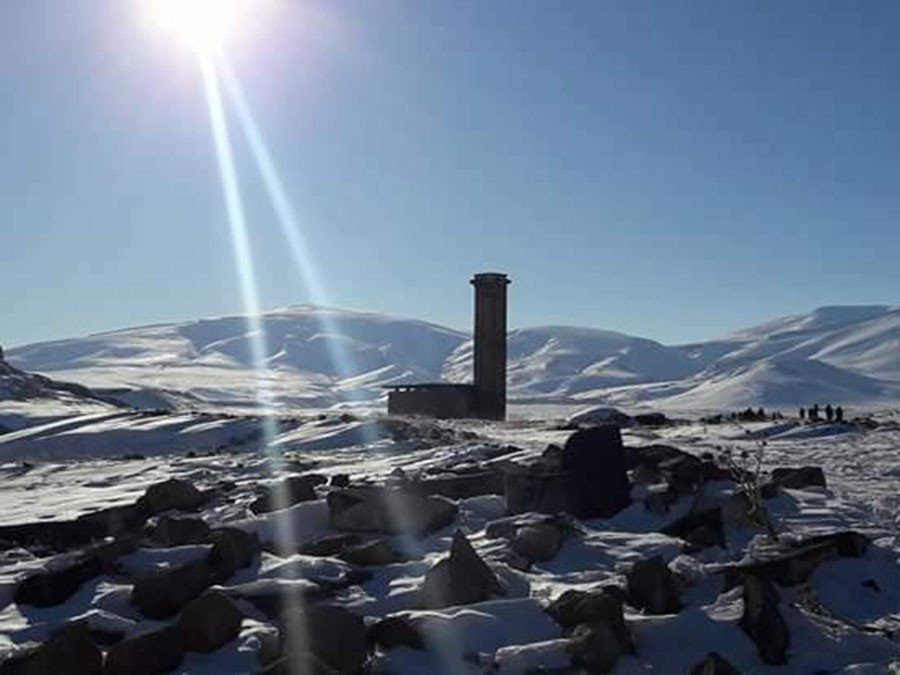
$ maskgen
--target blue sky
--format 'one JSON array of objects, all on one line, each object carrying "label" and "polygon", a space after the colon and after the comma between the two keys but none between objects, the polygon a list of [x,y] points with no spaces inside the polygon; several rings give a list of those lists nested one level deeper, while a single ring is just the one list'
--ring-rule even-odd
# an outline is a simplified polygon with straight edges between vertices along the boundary
[{"label": "blue sky", "polygon": [[[470,326],[470,274],[495,269],[511,274],[511,322],[517,326],[556,323],[588,325],[638,334],[671,343],[708,338],[782,314],[806,311],[822,304],[897,303],[900,185],[900,56],[896,47],[900,5],[893,2],[684,2],[485,0],[276,0],[234,39],[228,54],[281,169],[332,304],[421,318],[463,328]],[[199,70],[191,54],[148,26],[141,0],[33,0],[5,3],[0,28],[0,259],[0,343],[13,345],[141,324],[239,312],[241,304]],[[308,302],[247,152],[234,133],[264,307]]]}]

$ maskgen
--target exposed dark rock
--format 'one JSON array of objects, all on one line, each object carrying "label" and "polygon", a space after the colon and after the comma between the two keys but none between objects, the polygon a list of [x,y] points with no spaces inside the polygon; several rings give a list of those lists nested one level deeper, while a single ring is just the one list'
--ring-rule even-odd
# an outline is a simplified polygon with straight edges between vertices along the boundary
[{"label": "exposed dark rock", "polygon": [[351,533],[345,533],[334,535],[328,535],[307,543],[300,546],[298,552],[302,554],[321,557],[335,556],[339,554],[346,548],[361,544],[363,540],[360,535]]},{"label": "exposed dark rock", "polygon": [[227,592],[230,597],[248,602],[270,619],[276,619],[288,609],[293,606],[310,601],[321,600],[329,595],[330,590],[310,581],[295,583],[274,579],[263,579],[227,588]]},{"label": "exposed dark rock", "polygon": [[163,619],[173,616],[179,612],[185,604],[197,597],[212,584],[211,568],[206,560],[197,560],[176,568],[166,569],[152,573],[137,580],[131,593],[131,602],[144,616],[155,619]]},{"label": "exposed dark rock", "polygon": [[321,482],[317,478],[325,480],[322,476],[310,475],[308,476],[291,476],[280,482],[273,485],[267,486],[265,493],[250,505],[250,510],[256,514],[260,514],[287,508],[301,502],[310,501],[317,499],[317,495],[315,491],[315,485]]},{"label": "exposed dark rock", "polygon": [[792,489],[802,489],[810,487],[816,487],[827,488],[825,476],[821,467],[815,466],[805,466],[797,468],[777,468],[772,471],[772,482],[781,487]]},{"label": "exposed dark rock", "polygon": [[405,613],[387,616],[373,624],[368,631],[367,638],[370,645],[386,650],[402,647],[407,647],[413,649],[422,650],[426,648],[426,642],[421,632]]},{"label": "exposed dark rock", "polygon": [[330,485],[337,488],[344,488],[349,487],[350,483],[350,476],[347,474],[336,474],[331,477],[330,481]]},{"label": "exposed dark rock", "polygon": [[310,653],[330,668],[342,673],[357,673],[365,663],[367,658],[366,627],[362,617],[344,608],[330,605],[312,605],[304,607],[293,607],[282,615],[283,634],[285,638],[285,653],[289,660],[292,656],[299,657],[304,653]]},{"label": "exposed dark rock", "polygon": [[19,583],[14,595],[14,601],[20,605],[29,605],[39,607],[48,607],[61,604],[78,591],[82,584],[100,575],[104,569],[102,560],[97,556],[87,556],[59,569],[39,572],[27,577]]},{"label": "exposed dark rock", "polygon": [[420,594],[420,604],[426,608],[437,608],[474,603],[505,594],[505,590],[493,570],[484,562],[461,532],[457,531],[454,536],[449,555],[433,566],[426,575]]},{"label": "exposed dark rock", "polygon": [[710,652],[703,661],[696,665],[691,671],[690,675],[741,675],[740,671],[724,658],[716,652]]},{"label": "exposed dark rock", "polygon": [[242,614],[228,596],[220,591],[211,590],[184,606],[178,621],[178,627],[183,637],[185,650],[189,651],[207,653],[215,651],[237,638],[242,623]]},{"label": "exposed dark rock", "polygon": [[744,613],[739,623],[742,628],[757,646],[760,657],[766,663],[772,665],[782,665],[787,663],[787,651],[790,641],[788,629],[778,608],[779,598],[778,592],[769,581],[754,575],[746,575],[743,580]]},{"label": "exposed dark rock", "polygon": [[725,547],[726,543],[722,517],[722,510],[720,506],[702,511],[689,513],[684,516],[665,526],[660,530],[663,534],[684,539],[688,544],[689,550],[699,550],[713,546]]},{"label": "exposed dark rock", "polygon": [[513,514],[532,512],[549,514],[566,512],[574,514],[576,510],[573,496],[576,490],[574,476],[559,470],[549,470],[540,466],[531,467],[519,465],[506,468],[505,474],[505,493],[507,512]]},{"label": "exposed dark rock", "polygon": [[254,563],[258,556],[261,548],[258,536],[254,533],[249,533],[236,528],[221,528],[213,531],[212,540],[214,544],[208,556],[208,561],[215,583],[222,583],[226,581],[237,571],[248,567]]},{"label": "exposed dark rock", "polygon": [[800,542],[766,560],[735,564],[725,571],[725,586],[730,589],[748,575],[756,576],[789,587],[805,582],[816,568],[823,562],[838,557],[858,557],[864,554],[868,546],[868,539],[863,535],[854,531],[845,531],[831,534],[816,536]]},{"label": "exposed dark rock", "polygon": [[167,626],[146,633],[125,639],[110,649],[106,657],[103,671],[104,675],[156,675],[170,672],[179,666],[183,660],[185,653],[183,638],[178,626]]},{"label": "exposed dark rock", "polygon": [[573,476],[575,492],[574,513],[575,517],[610,517],[630,504],[630,486],[627,475],[627,462],[619,429],[614,426],[603,426],[578,431],[569,437],[563,449],[562,460],[562,469]]},{"label": "exposed dark rock", "polygon": [[678,584],[673,574],[660,556],[654,557],[636,562],[627,575],[629,602],[651,614],[670,614],[679,612],[681,608],[678,592]]},{"label": "exposed dark rock", "polygon": [[143,527],[147,518],[143,510],[136,505],[127,505],[105,509],[92,513],[80,516],[77,521],[87,524],[93,532],[93,538],[97,539],[112,536],[117,536],[138,530]]},{"label": "exposed dark rock", "polygon": [[614,626],[602,621],[582,624],[574,629],[570,637],[567,649],[576,665],[586,669],[590,673],[606,673],[612,670],[619,657],[632,652],[633,648],[629,635],[624,634]]},{"label": "exposed dark rock", "polygon": [[86,625],[81,621],[63,627],[47,642],[39,646],[25,650],[0,663],[0,675],[102,675],[103,656],[93,641]]},{"label": "exposed dark rock", "polygon": [[331,491],[327,498],[330,520],[333,527],[340,530],[360,532],[424,534],[436,531],[452,523],[459,511],[455,503],[441,496],[426,496],[404,488],[365,487]]},{"label": "exposed dark rock", "polygon": [[489,494],[500,495],[504,494],[504,478],[502,473],[494,471],[478,471],[480,472],[461,475],[432,478],[413,483],[412,487],[428,495],[439,495],[454,499],[462,499]]},{"label": "exposed dark rock", "polygon": [[558,552],[562,546],[565,535],[560,527],[551,523],[541,523],[520,528],[516,533],[511,543],[511,547],[514,552],[531,562],[545,562],[551,560]]},{"label": "exposed dark rock", "polygon": [[143,512],[149,515],[156,515],[169,510],[196,511],[208,501],[208,496],[198,490],[192,483],[179,479],[173,478],[150,487],[142,497],[138,500],[137,505]]},{"label": "exposed dark rock", "polygon": [[152,534],[153,541],[165,547],[193,544],[200,544],[209,542],[211,534],[211,528],[200,518],[176,518],[168,516],[161,516],[157,522]]},{"label": "exposed dark rock", "polygon": [[619,593],[612,590],[601,589],[597,591],[586,591],[570,590],[565,592],[552,602],[547,609],[548,614],[565,629],[571,629],[581,624],[601,622],[608,624],[616,630],[626,641],[631,642],[624,619],[622,598]]},{"label": "exposed dark rock", "polygon": [[385,539],[380,539],[356,545],[345,548],[340,555],[340,558],[349,563],[362,566],[377,566],[390,564],[396,561],[397,557],[393,550],[390,541]]}]

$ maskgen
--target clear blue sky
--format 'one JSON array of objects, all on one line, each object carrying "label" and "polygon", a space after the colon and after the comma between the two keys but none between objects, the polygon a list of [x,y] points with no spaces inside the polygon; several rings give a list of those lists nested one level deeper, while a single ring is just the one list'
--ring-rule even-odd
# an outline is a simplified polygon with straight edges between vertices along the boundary
[{"label": "clear blue sky", "polygon": [[[470,273],[498,269],[512,275],[511,322],[517,326],[565,322],[621,330],[671,343],[707,338],[778,315],[826,304],[897,303],[900,199],[900,2],[689,2],[498,0],[275,0],[277,8],[249,23],[230,54],[296,204],[333,304],[421,318],[464,328],[470,326]],[[0,30],[0,342],[10,345],[148,323],[238,312],[241,308],[199,72],[190,54],[147,26],[140,0],[6,0]],[[242,144],[237,144],[264,307],[308,302]]]}]

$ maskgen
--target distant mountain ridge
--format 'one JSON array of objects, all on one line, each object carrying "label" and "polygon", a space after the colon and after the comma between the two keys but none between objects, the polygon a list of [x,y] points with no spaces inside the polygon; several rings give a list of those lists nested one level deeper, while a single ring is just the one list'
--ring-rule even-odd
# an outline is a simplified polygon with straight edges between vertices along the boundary
[{"label": "distant mountain ridge", "polygon": [[[509,333],[509,389],[511,398],[554,401],[603,401],[625,406],[649,405],[683,409],[724,409],[749,406],[790,406],[818,402],[883,405],[900,402],[900,308],[885,306],[822,307],[807,314],[784,317],[707,342],[670,346],[648,339],[595,328],[555,326],[516,329]],[[267,312],[261,317],[267,342],[268,390],[285,407],[326,407],[348,399],[378,400],[384,385],[430,380],[467,381],[471,378],[472,343],[467,334],[434,324],[364,312],[299,305]],[[251,405],[257,400],[256,380],[248,375],[251,364],[247,325],[242,316],[231,316],[129,329],[74,339],[29,345],[9,350],[9,360],[24,370],[44,373],[101,390],[130,390],[130,400],[164,400],[174,405]]]}]

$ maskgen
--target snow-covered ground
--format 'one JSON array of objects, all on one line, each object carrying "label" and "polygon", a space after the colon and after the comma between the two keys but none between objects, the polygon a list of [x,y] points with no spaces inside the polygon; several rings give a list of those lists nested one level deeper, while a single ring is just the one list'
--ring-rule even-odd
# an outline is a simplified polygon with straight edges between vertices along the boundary
[{"label": "snow-covered ground", "polygon": [[[650,511],[639,500],[610,519],[585,520],[553,558],[523,571],[506,564],[504,541],[488,536],[487,525],[505,515],[504,497],[488,494],[456,500],[460,512],[453,524],[422,538],[388,537],[393,548],[411,553],[411,560],[369,567],[370,576],[339,591],[331,600],[371,621],[400,611],[428,637],[426,649],[378,649],[370,665],[375,673],[523,673],[536,667],[559,668],[569,664],[563,629],[546,613],[546,605],[568,589],[589,590],[623,582],[626,571],[637,561],[659,554],[680,577],[682,607],[679,612],[653,616],[626,604],[625,617],[636,651],[619,658],[612,673],[685,673],[714,650],[745,673],[884,673],[900,666],[900,644],[888,634],[900,627],[900,413],[880,412],[875,430],[768,423],[706,425],[698,421],[625,431],[626,446],[666,443],[694,454],[764,450],[764,467],[815,465],[823,468],[829,488],[786,489],[768,502],[773,523],[786,541],[852,528],[867,535],[873,544],[863,557],[829,559],[818,566],[806,585],[781,589],[781,611],[791,636],[787,666],[762,664],[753,641],[737,626],[744,609],[740,588],[723,590],[721,566],[765,549],[766,536],[745,526],[727,528],[727,545],[684,554],[682,541],[658,530],[689,509],[693,498],[682,495],[667,514]],[[292,548],[336,531],[329,520],[323,484],[317,499],[259,516],[248,509],[263,485],[283,476],[349,474],[351,484],[387,482],[401,468],[408,478],[477,464],[484,469],[539,456],[550,443],[562,444],[571,433],[557,428],[574,411],[571,406],[513,406],[509,422],[433,422],[312,414],[280,421],[274,441],[281,461],[258,449],[261,430],[257,419],[193,414],[142,415],[129,412],[93,414],[0,436],[0,525],[71,518],[111,506],[133,503],[149,486],[175,476],[220,495],[199,513],[208,524],[236,526],[266,539],[289,537]],[[207,556],[209,546],[153,547],[147,544],[120,560],[121,572],[89,579],[67,602],[44,610],[12,602],[15,584],[30,572],[60,563],[44,554],[13,547],[0,557],[0,651],[44,640],[65,620],[84,615],[96,626],[111,626],[132,635],[162,624],[141,615],[128,601],[133,576]],[[460,528],[506,586],[505,597],[444,609],[420,609],[418,592],[428,571],[447,551],[454,531]],[[259,580],[285,580],[279,584],[322,584],[345,576],[352,566],[339,558],[263,552],[258,562],[225,582],[225,589]],[[240,637],[212,654],[189,654],[177,673],[257,672],[261,636],[272,630],[265,616],[244,620]],[[707,499],[730,491],[731,484],[716,480],[706,485]],[[807,594],[813,593],[819,610],[812,610]],[[632,490],[636,500],[646,487]]]},{"label": "snow-covered ground", "polygon": [[[790,407],[829,402],[842,405],[889,406],[900,402],[900,309],[882,306],[823,307],[808,314],[786,317],[718,339],[689,345],[664,345],[652,340],[594,328],[555,326],[516,329],[509,333],[509,395],[518,400],[605,402],[623,406],[650,406],[661,409],[718,410],[751,406]],[[469,381],[473,346],[466,333],[432,324],[363,312],[302,306],[270,311],[262,316],[267,345],[268,387],[283,409],[328,407],[347,400],[383,401],[383,385],[432,380]],[[128,403],[154,407],[199,408],[252,407],[256,400],[246,321],[234,316],[138,328],[9,349],[7,358],[17,367],[109,392]]]}]

